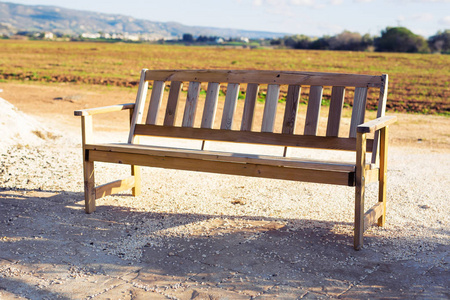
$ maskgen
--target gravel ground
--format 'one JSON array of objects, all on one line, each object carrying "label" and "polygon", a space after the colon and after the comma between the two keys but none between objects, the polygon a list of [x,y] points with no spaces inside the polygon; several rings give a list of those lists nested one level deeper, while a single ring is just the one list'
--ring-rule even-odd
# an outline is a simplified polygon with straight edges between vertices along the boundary
[{"label": "gravel ground", "polygon": [[[150,168],[143,168],[143,194],[135,198],[128,192],[98,200],[96,213],[89,215],[83,213],[81,149],[78,132],[59,132],[39,146],[21,143],[10,146],[1,153],[0,172],[0,299],[18,298],[41,299],[260,299],[383,298],[450,299],[449,288],[449,218],[450,156],[448,151],[413,148],[391,147],[389,151],[386,227],[372,227],[366,232],[365,247],[358,252],[352,250],[353,227],[354,189],[345,187]],[[104,183],[129,175],[129,167],[97,163],[96,183]],[[366,204],[368,208],[376,202],[376,184],[368,187]],[[110,133],[99,133],[104,140],[110,138]]]}]

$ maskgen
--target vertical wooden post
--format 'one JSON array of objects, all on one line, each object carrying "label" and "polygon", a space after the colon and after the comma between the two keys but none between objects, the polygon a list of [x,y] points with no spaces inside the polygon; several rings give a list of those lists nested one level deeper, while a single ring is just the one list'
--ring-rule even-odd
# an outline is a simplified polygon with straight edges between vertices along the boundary
[{"label": "vertical wooden post", "polygon": [[363,245],[364,223],[364,208],[365,186],[365,178],[366,156],[366,134],[357,132],[356,171],[356,177],[355,200],[355,212],[354,235],[354,250],[360,250]]},{"label": "vertical wooden post", "polygon": [[387,142],[388,136],[388,125],[380,130],[380,159],[379,182],[379,193],[378,200],[383,203],[383,212],[382,216],[378,220],[378,226],[385,226],[386,212],[386,186],[387,164],[387,150],[388,140]]},{"label": "vertical wooden post", "polygon": [[95,200],[96,199],[95,190],[94,162],[89,161],[88,153],[86,152],[85,145],[93,142],[93,135],[92,116],[81,116],[82,138],[83,162],[84,183],[85,199],[85,213],[93,213],[96,209]]},{"label": "vertical wooden post", "polygon": [[[132,195],[135,196],[139,196],[141,193],[141,170],[140,166],[135,165],[131,165],[131,175],[134,176],[134,186],[132,189]],[[132,124],[132,120],[134,112],[133,109],[130,109],[130,125]],[[137,143],[139,143],[139,138],[138,136],[134,136],[135,140],[133,140]]]}]

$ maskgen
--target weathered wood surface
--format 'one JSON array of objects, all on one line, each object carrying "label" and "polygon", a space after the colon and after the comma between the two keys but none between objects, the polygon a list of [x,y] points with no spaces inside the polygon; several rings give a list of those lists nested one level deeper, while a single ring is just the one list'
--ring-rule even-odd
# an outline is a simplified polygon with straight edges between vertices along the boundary
[{"label": "weathered wood surface", "polygon": [[227,91],[225,99],[224,108],[221,123],[221,127],[219,128],[226,130],[231,130],[233,126],[233,122],[234,116],[236,109],[237,101],[240,89],[240,84],[230,83],[227,87]]},{"label": "weathered wood surface", "polygon": [[383,83],[379,76],[352,74],[329,73],[311,72],[281,71],[242,70],[152,70],[147,72],[146,80],[175,81],[188,81],[207,82],[230,83],[255,83],[264,84],[307,85],[339,86],[360,87],[381,87]]},{"label": "weathered wood surface", "polygon": [[91,151],[90,158],[94,161],[98,161],[122,164],[137,164],[142,166],[146,166],[195,171],[217,173],[219,169],[221,174],[239,175],[256,177],[282,179],[286,180],[297,181],[311,182],[340,185],[348,185],[352,173],[321,170],[284,167],[269,165],[263,165],[248,163],[234,163],[210,160],[205,160],[190,158],[171,157],[151,156],[143,154],[125,153],[119,153],[107,151]]},{"label": "weathered wood surface", "polygon": [[195,117],[198,101],[200,90],[200,83],[198,82],[190,82],[189,84],[186,101],[182,124],[183,127],[193,127],[195,121]]},{"label": "weathered wood surface", "polygon": [[74,115],[77,116],[87,116],[107,113],[120,111],[125,110],[132,109],[135,107],[135,103],[128,103],[124,104],[121,104],[109,106],[93,108],[74,111]]},{"label": "weathered wood surface", "polygon": [[291,85],[288,88],[285,107],[285,111],[282,130],[282,133],[287,134],[294,134],[296,127],[299,101],[301,92],[301,86]]},{"label": "weathered wood surface", "polygon": [[178,81],[174,81],[171,83],[166,110],[165,114],[164,123],[163,121],[164,126],[174,126],[176,120],[174,119],[176,118],[179,101],[179,97],[182,87],[183,83]]},{"label": "weathered wood surface", "polygon": [[268,85],[268,88],[266,96],[263,117],[261,129],[261,132],[273,132],[275,123],[275,120],[280,89],[280,85]]},{"label": "weathered wood surface", "polygon": [[332,89],[328,119],[326,135],[335,137],[339,136],[339,132],[342,115],[342,111],[344,102],[345,91],[345,87],[334,86]]},{"label": "weathered wood surface", "polygon": [[259,84],[255,84],[251,83],[252,84],[248,84],[246,94],[243,114],[241,124],[241,131],[251,131],[253,127],[253,122],[255,110],[256,101],[258,96],[259,86]]},{"label": "weathered wood surface", "polygon": [[150,124],[152,125],[156,124],[159,111],[164,92],[165,84],[165,82],[161,81],[156,81],[153,83],[152,94],[151,92],[149,107],[147,115],[146,124]]},{"label": "weathered wood surface", "polygon": [[154,147],[141,145],[115,144],[100,144],[96,145],[87,145],[86,148],[90,150],[123,153],[141,154],[154,156],[169,157],[192,158],[197,159],[230,162],[249,163],[291,167],[308,169],[325,170],[333,170],[339,172],[355,172],[355,165],[351,163],[337,162],[295,158],[283,158],[275,156],[245,154],[239,153],[215,151],[182,149],[162,147]]},{"label": "weathered wood surface", "polygon": [[317,135],[318,126],[319,126],[320,111],[323,91],[323,86],[311,86],[310,89],[308,104],[305,124],[304,133],[306,135]]},{"label": "weathered wood surface", "polygon": [[[351,138],[330,137],[316,136],[309,136],[274,133],[241,131],[200,128],[191,128],[169,127],[154,125],[143,125],[137,124],[135,134],[137,135],[182,138],[187,139],[207,140],[243,143],[249,143],[271,145],[287,146],[326,149],[356,151],[356,138]],[[372,150],[373,139],[367,139],[367,149]]]}]

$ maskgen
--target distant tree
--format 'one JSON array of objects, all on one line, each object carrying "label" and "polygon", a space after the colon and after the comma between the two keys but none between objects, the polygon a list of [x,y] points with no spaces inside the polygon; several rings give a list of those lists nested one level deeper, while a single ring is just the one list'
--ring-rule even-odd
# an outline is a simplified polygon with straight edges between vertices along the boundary
[{"label": "distant tree", "polygon": [[271,39],[270,41],[270,45],[277,46],[282,45],[283,43],[282,39],[276,38],[278,39]]},{"label": "distant tree", "polygon": [[294,42],[293,48],[298,49],[309,49],[312,41],[312,38],[308,36],[304,35],[296,35],[294,36],[295,44]]},{"label": "distant tree", "polygon": [[192,34],[186,33],[184,35],[183,33],[182,41],[185,42],[189,42],[189,43],[194,41],[194,38]]},{"label": "distant tree", "polygon": [[340,50],[359,51],[363,51],[367,50],[369,46],[374,42],[368,34],[363,36],[355,32],[345,31],[330,38],[329,41],[329,46],[331,50]]},{"label": "distant tree", "polygon": [[431,50],[430,51],[450,54],[450,30],[447,30],[443,31],[439,31],[436,35],[432,36],[428,39],[428,43]]},{"label": "distant tree", "polygon": [[425,53],[429,52],[429,48],[427,42],[422,36],[416,35],[408,29],[404,27],[388,27],[382,31],[381,37],[375,39],[375,43],[376,51],[383,52],[406,52],[413,53],[420,52]]},{"label": "distant tree", "polygon": [[329,50],[330,48],[330,39],[332,39],[328,36],[324,36],[311,42],[309,49],[322,50]]}]

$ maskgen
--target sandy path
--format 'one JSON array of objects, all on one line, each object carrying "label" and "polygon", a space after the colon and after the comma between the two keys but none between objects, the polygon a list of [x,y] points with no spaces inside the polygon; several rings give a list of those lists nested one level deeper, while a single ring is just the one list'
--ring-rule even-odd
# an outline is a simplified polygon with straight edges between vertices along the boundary
[{"label": "sandy path", "polygon": [[[111,298],[132,299],[142,297],[181,299],[216,297],[235,299],[270,299],[277,295],[286,299],[307,298],[338,298],[385,297],[446,299],[449,295],[449,221],[450,151],[443,144],[433,149],[419,142],[415,148],[401,143],[390,147],[388,173],[388,216],[386,228],[372,227],[367,233],[365,249],[358,252],[352,251],[353,189],[344,187],[148,168],[143,169],[143,194],[136,198],[125,195],[107,197],[98,201],[98,211],[90,216],[83,213],[82,178],[79,130],[71,120],[53,132],[63,137],[47,140],[40,146],[22,144],[9,147],[0,157],[0,209],[2,216],[0,253],[0,298],[18,296],[34,299],[56,298],[75,299],[85,298],[104,299]],[[128,174],[128,167],[98,164],[97,182],[104,183]],[[369,208],[376,200],[376,185],[368,188],[366,204]],[[42,114],[37,115],[42,125],[52,129],[61,116],[43,121]],[[97,136],[107,140],[112,133],[99,131]]]}]

